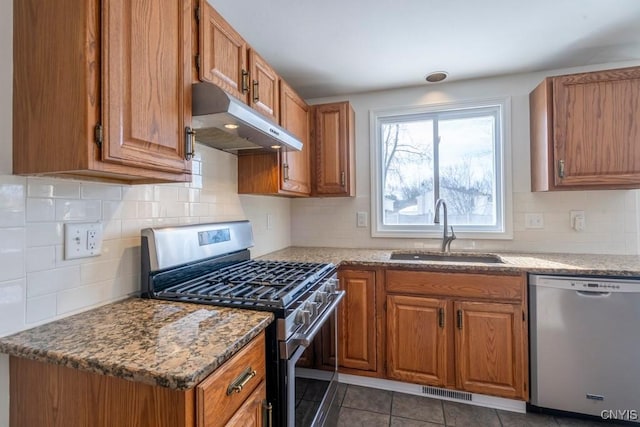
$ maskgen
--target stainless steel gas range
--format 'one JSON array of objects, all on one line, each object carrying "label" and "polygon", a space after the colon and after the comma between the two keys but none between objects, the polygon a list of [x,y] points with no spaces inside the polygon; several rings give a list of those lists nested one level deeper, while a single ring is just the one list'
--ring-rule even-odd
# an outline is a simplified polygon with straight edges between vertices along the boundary
[{"label": "stainless steel gas range", "polygon": [[277,320],[267,328],[267,397],[273,408],[273,426],[321,426],[336,415],[337,360],[329,367],[324,363],[322,368],[304,367],[299,362],[304,351],[314,345],[313,340],[322,328],[334,328],[320,343],[337,354],[337,318],[334,314],[345,292],[339,290],[335,266],[331,264],[252,260],[248,248],[253,246],[252,228],[248,221],[231,222],[144,229],[141,236],[142,285],[143,297],[232,307],[273,312]]}]

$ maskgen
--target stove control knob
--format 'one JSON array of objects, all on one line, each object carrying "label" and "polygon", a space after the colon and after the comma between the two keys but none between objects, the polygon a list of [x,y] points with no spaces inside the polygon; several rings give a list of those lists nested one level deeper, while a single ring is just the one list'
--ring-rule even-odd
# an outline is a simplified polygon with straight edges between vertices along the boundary
[{"label": "stove control knob", "polygon": [[325,288],[326,292],[330,294],[332,294],[336,292],[337,286],[338,281],[335,279],[331,279],[326,283]]},{"label": "stove control knob", "polygon": [[311,322],[311,312],[307,310],[299,310],[296,315],[295,322],[297,325],[301,325],[310,324]]},{"label": "stove control knob", "polygon": [[307,302],[305,305],[305,309],[309,312],[311,317],[313,317],[317,316],[318,312],[318,304],[315,302]]},{"label": "stove control knob", "polygon": [[322,304],[320,305],[327,304],[328,300],[328,293],[325,291],[319,291],[316,295],[315,300],[316,302]]}]

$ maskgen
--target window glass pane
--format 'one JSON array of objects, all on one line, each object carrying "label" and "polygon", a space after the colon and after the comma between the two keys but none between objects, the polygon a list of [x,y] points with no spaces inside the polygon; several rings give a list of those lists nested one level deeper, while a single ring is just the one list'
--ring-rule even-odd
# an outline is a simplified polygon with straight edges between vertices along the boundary
[{"label": "window glass pane", "polygon": [[383,197],[382,216],[384,225],[433,224],[433,188],[434,184],[433,141],[433,120],[418,120],[401,122],[387,122],[381,124],[382,181]]},{"label": "window glass pane", "polygon": [[448,209],[449,223],[455,225],[495,225],[497,221],[496,204],[496,180],[494,144],[496,128],[496,121],[492,114],[483,116],[447,119],[443,118],[438,121],[438,127],[440,139],[439,150],[440,197],[445,199]]}]

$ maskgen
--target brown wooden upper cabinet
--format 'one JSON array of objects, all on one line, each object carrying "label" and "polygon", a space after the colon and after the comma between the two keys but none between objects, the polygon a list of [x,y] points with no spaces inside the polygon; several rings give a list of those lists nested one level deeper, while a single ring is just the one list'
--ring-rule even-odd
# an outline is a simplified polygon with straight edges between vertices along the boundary
[{"label": "brown wooden upper cabinet", "polygon": [[248,45],[239,33],[235,31],[219,13],[205,0],[197,0],[197,9],[196,15],[199,19],[199,50],[196,62],[199,72],[200,80],[212,83],[220,87],[230,94],[246,103],[249,89]]},{"label": "brown wooden upper cabinet", "polygon": [[235,29],[205,0],[199,0],[195,15],[199,21],[199,47],[196,62],[200,80],[209,82],[218,86],[277,123],[279,118],[279,107],[278,76],[274,69],[254,50],[249,45]]},{"label": "brown wooden upper cabinet", "polygon": [[349,102],[313,105],[314,129],[314,155],[312,159],[312,196],[355,196],[355,113]]},{"label": "brown wooden upper cabinet", "polygon": [[254,50],[250,49],[249,55],[250,71],[249,75],[251,82],[249,105],[254,109],[273,120],[275,123],[279,123],[279,77],[273,68]]},{"label": "brown wooden upper cabinet", "polygon": [[312,149],[310,138],[310,128],[309,107],[303,99],[284,81],[280,80],[279,96],[280,100],[280,125],[296,137],[303,143],[302,151],[290,151],[284,150],[278,153],[252,153],[248,151],[238,155],[238,193],[243,194],[263,194],[293,196],[307,196],[311,193],[310,170],[310,153]]},{"label": "brown wooden upper cabinet", "polygon": [[191,10],[184,2],[176,0],[161,0],[149,4],[150,10],[137,7],[137,2],[126,0],[103,2],[96,0],[83,2],[71,1],[24,0],[14,3],[14,24],[13,171],[17,174],[38,174],[87,178],[129,183],[187,181],[191,179],[191,164],[186,155],[186,131],[191,122],[191,30]]},{"label": "brown wooden upper cabinet", "polygon": [[532,191],[640,188],[640,67],[627,68],[546,78],[530,95]]}]

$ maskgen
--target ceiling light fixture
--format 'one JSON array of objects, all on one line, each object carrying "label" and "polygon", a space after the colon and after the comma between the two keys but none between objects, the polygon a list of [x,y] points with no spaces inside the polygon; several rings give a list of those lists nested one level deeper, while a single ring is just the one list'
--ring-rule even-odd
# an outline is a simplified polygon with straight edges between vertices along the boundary
[{"label": "ceiling light fixture", "polygon": [[435,71],[426,75],[426,81],[432,83],[440,82],[444,80],[448,77],[448,73],[444,71]]},{"label": "ceiling light fixture", "polygon": [[225,124],[224,127],[228,129],[237,129],[239,126],[236,124],[228,123],[230,124]]},{"label": "ceiling light fixture", "polygon": [[281,145],[272,145],[271,148],[276,150],[281,148]]}]

